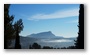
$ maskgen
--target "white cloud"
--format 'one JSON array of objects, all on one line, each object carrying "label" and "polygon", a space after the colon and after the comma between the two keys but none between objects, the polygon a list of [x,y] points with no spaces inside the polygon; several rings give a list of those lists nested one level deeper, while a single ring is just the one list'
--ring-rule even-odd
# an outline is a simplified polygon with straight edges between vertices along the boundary
[{"label": "white cloud", "polygon": [[78,16],[79,14],[79,9],[68,9],[70,10],[57,11],[53,13],[49,14],[36,14],[30,17],[29,20],[39,20],[46,19],[50,19],[63,18],[75,16]]}]

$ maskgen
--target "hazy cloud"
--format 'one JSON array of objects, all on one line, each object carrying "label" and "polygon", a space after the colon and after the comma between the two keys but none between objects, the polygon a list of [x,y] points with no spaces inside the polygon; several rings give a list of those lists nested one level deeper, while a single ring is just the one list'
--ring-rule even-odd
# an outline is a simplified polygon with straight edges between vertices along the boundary
[{"label": "hazy cloud", "polygon": [[79,9],[69,9],[67,10],[57,11],[53,13],[49,14],[36,14],[30,17],[29,16],[29,20],[37,20],[50,19],[63,18],[75,16],[78,16],[79,14]]}]

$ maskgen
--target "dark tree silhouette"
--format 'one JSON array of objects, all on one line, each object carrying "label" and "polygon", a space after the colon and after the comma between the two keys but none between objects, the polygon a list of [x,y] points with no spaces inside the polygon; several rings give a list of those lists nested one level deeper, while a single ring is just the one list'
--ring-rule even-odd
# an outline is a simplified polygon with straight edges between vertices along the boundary
[{"label": "dark tree silhouette", "polygon": [[45,46],[44,45],[43,49],[53,49],[53,47]]},{"label": "dark tree silhouette", "polygon": [[78,28],[79,26],[79,31],[76,43],[75,44],[77,49],[84,49],[84,5],[82,4],[80,4],[79,17],[79,23]]},{"label": "dark tree silhouette", "polygon": [[33,43],[32,47],[30,44],[29,49],[41,49],[41,46],[39,44],[35,43]]},{"label": "dark tree silhouette", "polygon": [[15,21],[14,27],[16,36],[15,47],[16,49],[20,49],[21,47],[20,42],[20,38],[19,34],[23,29],[24,26],[23,25],[22,19],[18,20],[16,23]]},{"label": "dark tree silhouette", "polygon": [[16,22],[14,23],[16,24],[13,24],[14,16],[12,15],[11,17],[9,14],[9,10],[10,4],[4,4],[4,49],[6,49],[11,48],[9,46],[11,41],[13,41],[11,40],[16,38],[15,47],[16,48],[21,48],[19,38],[20,40],[19,32],[20,34],[21,30],[23,30],[23,24],[22,19],[21,19]]},{"label": "dark tree silhouette", "polygon": [[29,49],[32,49],[32,46],[30,44]]},{"label": "dark tree silhouette", "polygon": [[14,17],[13,14],[11,17],[9,14],[9,10],[10,4],[4,4],[4,49],[10,48],[9,47],[10,43],[12,38],[13,38],[14,33],[13,24],[12,25]]}]

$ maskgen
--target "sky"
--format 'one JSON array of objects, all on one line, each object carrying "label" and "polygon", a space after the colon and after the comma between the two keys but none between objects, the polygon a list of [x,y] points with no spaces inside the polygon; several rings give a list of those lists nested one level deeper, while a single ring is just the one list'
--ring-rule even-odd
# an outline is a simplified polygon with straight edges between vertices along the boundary
[{"label": "sky", "polygon": [[26,36],[31,34],[33,33],[37,33],[50,31],[57,36],[62,36],[67,38],[72,37],[77,37],[78,35],[78,25],[77,27],[78,23],[79,9],[79,4],[11,4],[10,6],[9,13],[10,15],[14,15],[14,22],[20,19],[24,20],[23,21],[24,28],[23,31],[21,31],[20,35],[22,36]]}]

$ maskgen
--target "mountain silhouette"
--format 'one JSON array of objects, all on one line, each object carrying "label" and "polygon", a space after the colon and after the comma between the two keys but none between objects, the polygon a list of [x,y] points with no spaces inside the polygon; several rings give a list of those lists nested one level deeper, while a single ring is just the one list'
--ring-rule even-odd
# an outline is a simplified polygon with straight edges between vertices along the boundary
[{"label": "mountain silhouette", "polygon": [[42,32],[35,34],[28,35],[27,37],[38,38],[57,38],[62,36],[56,36],[50,31],[46,31],[48,32]]}]

